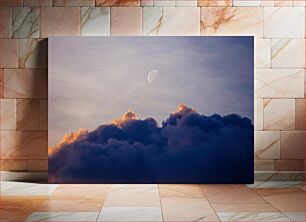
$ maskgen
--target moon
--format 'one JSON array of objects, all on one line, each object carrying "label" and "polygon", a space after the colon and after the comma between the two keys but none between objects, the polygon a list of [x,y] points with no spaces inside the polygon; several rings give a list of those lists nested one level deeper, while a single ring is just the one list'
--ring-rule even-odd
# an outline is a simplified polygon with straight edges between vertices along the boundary
[{"label": "moon", "polygon": [[159,70],[151,70],[148,74],[148,78],[147,76],[148,82],[149,84],[153,84],[156,79],[157,78],[159,74]]}]

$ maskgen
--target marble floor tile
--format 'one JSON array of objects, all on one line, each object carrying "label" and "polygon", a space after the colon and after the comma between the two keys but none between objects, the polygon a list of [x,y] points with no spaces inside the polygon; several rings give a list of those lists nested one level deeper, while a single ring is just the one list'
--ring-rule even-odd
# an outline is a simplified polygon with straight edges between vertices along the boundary
[{"label": "marble floor tile", "polygon": [[97,221],[140,221],[144,222],[145,221],[163,221],[162,216],[161,208],[159,207],[104,207],[101,211]]},{"label": "marble floor tile", "polygon": [[263,203],[259,204],[212,204],[212,206],[216,212],[278,212],[278,210],[270,204],[266,203]]},{"label": "marble floor tile", "polygon": [[32,212],[36,211],[41,204],[47,197],[39,196],[16,196],[1,196],[0,199],[0,221],[24,221]]},{"label": "marble floor tile", "polygon": [[162,184],[158,185],[159,189],[159,193],[161,198],[166,197],[173,197],[192,198],[204,198],[204,196],[200,189],[198,185],[185,185],[171,184],[169,185],[165,184]]},{"label": "marble floor tile", "polygon": [[297,188],[276,188],[272,189],[255,189],[256,192],[272,205],[282,212],[303,212],[305,209],[305,191],[302,190]]},{"label": "marble floor tile", "polygon": [[102,197],[93,198],[85,195],[83,196],[67,196],[61,197],[55,196],[51,196],[46,200],[44,201],[38,210],[40,212],[96,212],[100,211],[102,207],[104,202],[104,198],[101,196]]},{"label": "marble floor tile", "polygon": [[105,184],[62,184],[57,187],[57,188],[52,194],[53,197],[83,197],[97,199],[105,199],[106,196],[110,190],[111,185]]},{"label": "marble floor tile", "polygon": [[56,184],[41,184],[27,183],[19,182],[1,181],[1,196],[39,196],[50,195],[56,189],[58,185]]},{"label": "marble floor tile", "polygon": [[158,207],[160,206],[160,202],[157,184],[153,185],[147,184],[149,185],[112,185],[110,192],[107,195],[104,205],[104,207]]},{"label": "marble floor tile", "polygon": [[302,221],[304,222],[306,218],[305,217],[305,212],[283,212],[288,218],[295,222],[302,222]]},{"label": "marble floor tile", "polygon": [[218,213],[218,215],[222,222],[223,221],[249,221],[247,222],[253,221],[251,222],[260,221],[266,221],[264,222],[273,221],[278,221],[276,222],[285,221],[291,221],[290,219],[283,214],[279,212],[259,212],[261,213],[247,212],[248,213],[242,212],[237,213],[229,212],[221,212],[223,213]]},{"label": "marble floor tile", "polygon": [[91,221],[89,222],[96,221],[96,220],[98,216],[99,212],[34,212],[28,217],[26,221],[58,221],[83,221]]},{"label": "marble floor tile", "polygon": [[256,193],[245,185],[200,185],[200,187],[205,196],[211,204],[212,203],[231,203],[229,204],[238,203],[266,203],[266,201]]},{"label": "marble floor tile", "polygon": [[165,198],[161,198],[163,217],[164,221],[216,221],[220,221],[219,220],[213,209],[209,203],[205,198],[191,198],[171,197],[167,197]]},{"label": "marble floor tile", "polygon": [[302,181],[255,181],[254,184],[252,184],[246,185],[250,188],[302,188],[304,186],[304,182]]}]

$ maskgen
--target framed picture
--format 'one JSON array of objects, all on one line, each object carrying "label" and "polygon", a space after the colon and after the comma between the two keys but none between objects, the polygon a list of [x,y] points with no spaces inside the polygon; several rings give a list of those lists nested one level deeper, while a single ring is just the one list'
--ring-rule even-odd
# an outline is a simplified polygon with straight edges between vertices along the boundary
[{"label": "framed picture", "polygon": [[50,37],[48,42],[49,52],[48,121],[49,183],[252,183],[254,175],[254,112],[254,38],[250,36],[230,36],[226,37]]}]

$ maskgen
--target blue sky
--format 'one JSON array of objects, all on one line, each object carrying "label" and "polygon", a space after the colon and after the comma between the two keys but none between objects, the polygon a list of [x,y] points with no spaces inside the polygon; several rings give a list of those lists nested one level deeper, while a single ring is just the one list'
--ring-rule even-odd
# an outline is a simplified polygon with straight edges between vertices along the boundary
[{"label": "blue sky", "polygon": [[[160,123],[171,113],[175,111],[180,103],[184,103],[195,108],[198,112],[207,115],[217,113],[222,115],[233,113],[248,117],[253,121],[253,37],[50,37],[49,42],[49,146],[55,145],[65,134],[82,128],[93,129],[101,124],[111,122],[114,118],[118,118],[130,108],[136,113],[139,118],[153,117]],[[148,82],[148,72],[152,70],[158,70],[158,75],[152,84]]]}]

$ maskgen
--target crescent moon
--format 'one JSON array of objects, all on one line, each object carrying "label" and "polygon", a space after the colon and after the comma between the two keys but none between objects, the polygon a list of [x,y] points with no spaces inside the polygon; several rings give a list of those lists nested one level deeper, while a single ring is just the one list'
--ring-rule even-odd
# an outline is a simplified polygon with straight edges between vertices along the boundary
[{"label": "crescent moon", "polygon": [[159,73],[159,70],[151,70],[148,74],[147,80],[148,78],[148,83],[150,84],[154,83],[154,82],[156,79]]}]

